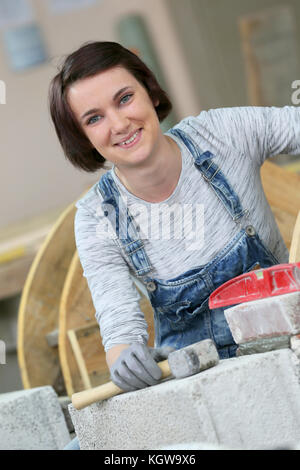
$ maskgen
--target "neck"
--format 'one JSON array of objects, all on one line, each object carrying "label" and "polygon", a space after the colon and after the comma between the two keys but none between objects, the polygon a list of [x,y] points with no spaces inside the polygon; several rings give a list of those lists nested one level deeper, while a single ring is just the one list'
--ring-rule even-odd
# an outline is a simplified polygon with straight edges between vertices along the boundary
[{"label": "neck", "polygon": [[129,192],[142,199],[148,202],[160,202],[168,198],[173,192],[177,185],[180,176],[182,164],[181,153],[179,148],[175,141],[168,136],[164,136],[164,147],[157,157],[146,166],[132,169],[115,167],[115,173]]}]

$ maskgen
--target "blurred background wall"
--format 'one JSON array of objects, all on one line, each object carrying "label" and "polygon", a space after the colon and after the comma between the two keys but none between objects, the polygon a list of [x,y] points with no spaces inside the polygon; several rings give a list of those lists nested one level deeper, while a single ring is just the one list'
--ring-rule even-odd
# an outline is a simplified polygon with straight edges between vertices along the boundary
[{"label": "blurred background wall", "polygon": [[[291,104],[290,97],[290,83],[299,77],[300,11],[300,3],[295,0],[167,0],[169,11],[176,28],[179,40],[184,50],[185,56],[199,105],[205,109],[223,107],[254,105],[254,104],[279,106]],[[283,78],[283,84],[287,93],[284,100],[279,94],[272,96],[272,102],[254,103],[249,94],[248,85],[249,73],[254,72],[247,69],[250,53],[260,55],[260,66],[264,65],[264,69],[272,66],[273,75],[269,78],[268,87],[273,87],[275,82]],[[246,56],[243,45],[243,40],[247,39],[241,30],[241,24],[242,20],[253,29],[253,33],[249,40],[252,49]],[[291,57],[289,64],[289,70],[279,71],[285,66],[284,55],[286,60]],[[257,79],[261,71],[257,70]],[[255,27],[258,32],[255,36]]]},{"label": "blurred background wall", "polygon": [[[0,340],[7,342],[6,364],[0,365],[0,392],[22,388],[16,354],[18,309],[22,286],[31,261],[22,270],[22,276],[15,287],[9,288],[18,275],[16,256],[5,258],[5,248],[12,251],[19,246],[16,240],[41,223],[48,228],[60,213],[98,179],[96,174],[89,174],[73,169],[65,159],[57,139],[49,116],[47,98],[49,82],[57,71],[57,66],[63,57],[89,40],[112,40],[134,48],[152,66],[161,79],[174,104],[172,120],[177,121],[188,115],[197,115],[202,109],[229,106],[292,104],[290,100],[292,80],[300,79],[299,57],[300,27],[300,4],[298,0],[100,0],[73,1],[35,0],[27,2],[31,9],[27,19],[17,25],[6,21],[8,3],[22,9],[25,3],[20,0],[0,1],[0,80],[6,85],[6,100],[0,104],[0,242],[3,246],[2,255],[0,245]],[[17,70],[11,62],[17,46],[22,57],[22,45],[13,31],[32,23],[38,30],[45,57],[39,63]],[[145,42],[140,39],[144,28]],[[263,73],[257,74],[258,63]]]},{"label": "blurred background wall", "polygon": [[[180,116],[198,111],[199,107],[195,92],[190,84],[191,80],[177,34],[164,1],[158,0],[143,1],[135,0],[99,0],[84,8],[70,10],[60,14],[52,14],[48,7],[49,3],[42,0],[36,0],[32,2],[35,14],[35,21],[39,26],[48,56],[47,61],[19,72],[11,70],[3,42],[0,45],[0,77],[6,84],[6,104],[1,107],[0,119],[1,139],[0,143],[1,161],[1,180],[0,191],[1,211],[0,228],[16,221],[69,203],[79,196],[91,181],[96,181],[96,177],[76,171],[65,161],[52,125],[47,108],[47,93],[50,80],[56,73],[56,67],[63,56],[72,52],[83,43],[90,40],[104,40],[119,41],[117,27],[120,20],[125,14],[139,13],[144,17],[159,59],[164,70],[169,90],[175,98],[175,106]],[[185,93],[179,92],[180,83],[186,89]]]}]

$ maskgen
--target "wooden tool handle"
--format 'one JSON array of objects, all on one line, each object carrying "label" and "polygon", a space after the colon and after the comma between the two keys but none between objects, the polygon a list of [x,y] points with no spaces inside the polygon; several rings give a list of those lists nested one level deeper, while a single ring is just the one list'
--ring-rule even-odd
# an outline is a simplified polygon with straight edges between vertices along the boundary
[{"label": "wooden tool handle", "polygon": [[289,259],[289,263],[295,263],[300,261],[300,210],[298,213],[293,232],[291,244],[290,249]]},{"label": "wooden tool handle", "polygon": [[[121,389],[112,382],[107,383],[94,388],[88,389],[84,391],[76,393],[72,395],[72,403],[75,408],[79,410],[93,403],[104,400],[119,394],[124,393],[124,390]],[[170,367],[167,359],[163,361],[158,363],[157,364],[162,372],[161,379],[168,377],[171,373]]]}]

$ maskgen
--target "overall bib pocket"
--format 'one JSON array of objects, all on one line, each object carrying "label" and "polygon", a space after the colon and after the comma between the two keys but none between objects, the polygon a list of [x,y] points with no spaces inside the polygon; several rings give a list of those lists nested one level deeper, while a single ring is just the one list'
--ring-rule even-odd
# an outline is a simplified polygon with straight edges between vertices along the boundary
[{"label": "overall bib pocket", "polygon": [[159,307],[157,310],[161,320],[166,320],[172,330],[177,331],[185,330],[191,322],[201,315],[207,308],[208,297],[199,306],[193,305],[191,301],[181,301]]}]

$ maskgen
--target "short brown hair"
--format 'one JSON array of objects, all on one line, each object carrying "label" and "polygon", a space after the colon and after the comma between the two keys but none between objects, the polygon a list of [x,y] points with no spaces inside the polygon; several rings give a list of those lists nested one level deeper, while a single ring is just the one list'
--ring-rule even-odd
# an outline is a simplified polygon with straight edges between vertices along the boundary
[{"label": "short brown hair", "polygon": [[153,73],[137,55],[115,42],[99,41],[85,43],[77,50],[65,58],[63,63],[59,68],[59,73],[51,80],[48,98],[51,117],[54,124],[57,135],[66,157],[74,166],[88,172],[93,172],[103,167],[105,159],[92,145],[80,127],[67,101],[67,89],[78,80],[93,76],[100,72],[116,66],[122,66],[134,76],[144,87],[153,103],[158,99],[160,103],[155,109],[160,122],[167,117],[173,107],[165,91],[161,89]]}]

